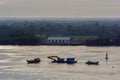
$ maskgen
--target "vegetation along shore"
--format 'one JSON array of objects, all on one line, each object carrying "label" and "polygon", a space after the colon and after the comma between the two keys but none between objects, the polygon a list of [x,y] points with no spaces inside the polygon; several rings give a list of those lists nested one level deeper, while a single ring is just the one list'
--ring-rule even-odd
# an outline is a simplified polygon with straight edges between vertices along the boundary
[{"label": "vegetation along shore", "polygon": [[[96,46],[120,46],[120,19],[28,19],[1,19],[0,22],[0,45],[79,45]],[[53,38],[62,37],[68,37],[70,38],[70,42],[68,43],[48,43],[48,38],[50,37],[55,37]]]}]

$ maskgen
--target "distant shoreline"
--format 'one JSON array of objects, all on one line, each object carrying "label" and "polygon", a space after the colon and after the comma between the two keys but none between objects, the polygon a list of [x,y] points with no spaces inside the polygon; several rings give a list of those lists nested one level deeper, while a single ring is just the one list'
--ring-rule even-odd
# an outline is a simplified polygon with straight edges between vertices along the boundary
[{"label": "distant shoreline", "polygon": [[23,45],[15,44],[0,44],[1,45],[11,45],[15,46],[13,45],[24,46],[86,46],[82,44],[41,44],[31,45],[27,45],[21,44]]}]

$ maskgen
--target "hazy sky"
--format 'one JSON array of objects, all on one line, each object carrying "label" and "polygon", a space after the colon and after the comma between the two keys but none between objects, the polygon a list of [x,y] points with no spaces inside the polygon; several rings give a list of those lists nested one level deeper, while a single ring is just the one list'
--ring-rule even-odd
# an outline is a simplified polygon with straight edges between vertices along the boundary
[{"label": "hazy sky", "polygon": [[0,0],[0,17],[5,18],[3,17],[16,18],[120,18],[120,0]]}]

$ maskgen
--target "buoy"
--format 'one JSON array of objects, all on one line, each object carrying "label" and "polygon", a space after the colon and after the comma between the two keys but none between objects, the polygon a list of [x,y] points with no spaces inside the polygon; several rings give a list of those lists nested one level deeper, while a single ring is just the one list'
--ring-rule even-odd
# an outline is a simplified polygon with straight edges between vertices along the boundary
[{"label": "buoy", "polygon": [[106,55],[105,59],[108,60],[108,54],[106,52]]}]

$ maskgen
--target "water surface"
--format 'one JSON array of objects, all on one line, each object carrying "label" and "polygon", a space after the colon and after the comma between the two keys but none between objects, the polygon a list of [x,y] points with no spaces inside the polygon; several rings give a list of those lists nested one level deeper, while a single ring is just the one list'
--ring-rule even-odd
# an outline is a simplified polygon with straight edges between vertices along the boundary
[{"label": "water surface", "polygon": [[[120,80],[120,47],[95,47],[77,46],[0,46],[0,80]],[[51,55],[55,55],[66,58],[69,57],[74,57],[77,59],[78,63],[73,65],[67,64],[61,64],[51,63],[51,60],[46,58],[48,57],[46,56],[53,56]],[[42,59],[41,63],[37,64],[28,64],[27,65],[26,60],[35,58],[38,57]],[[100,61],[100,63],[98,66],[94,65],[86,65],[85,62],[89,60],[94,61]],[[109,59],[106,63],[105,56],[106,52],[108,53]]]}]

